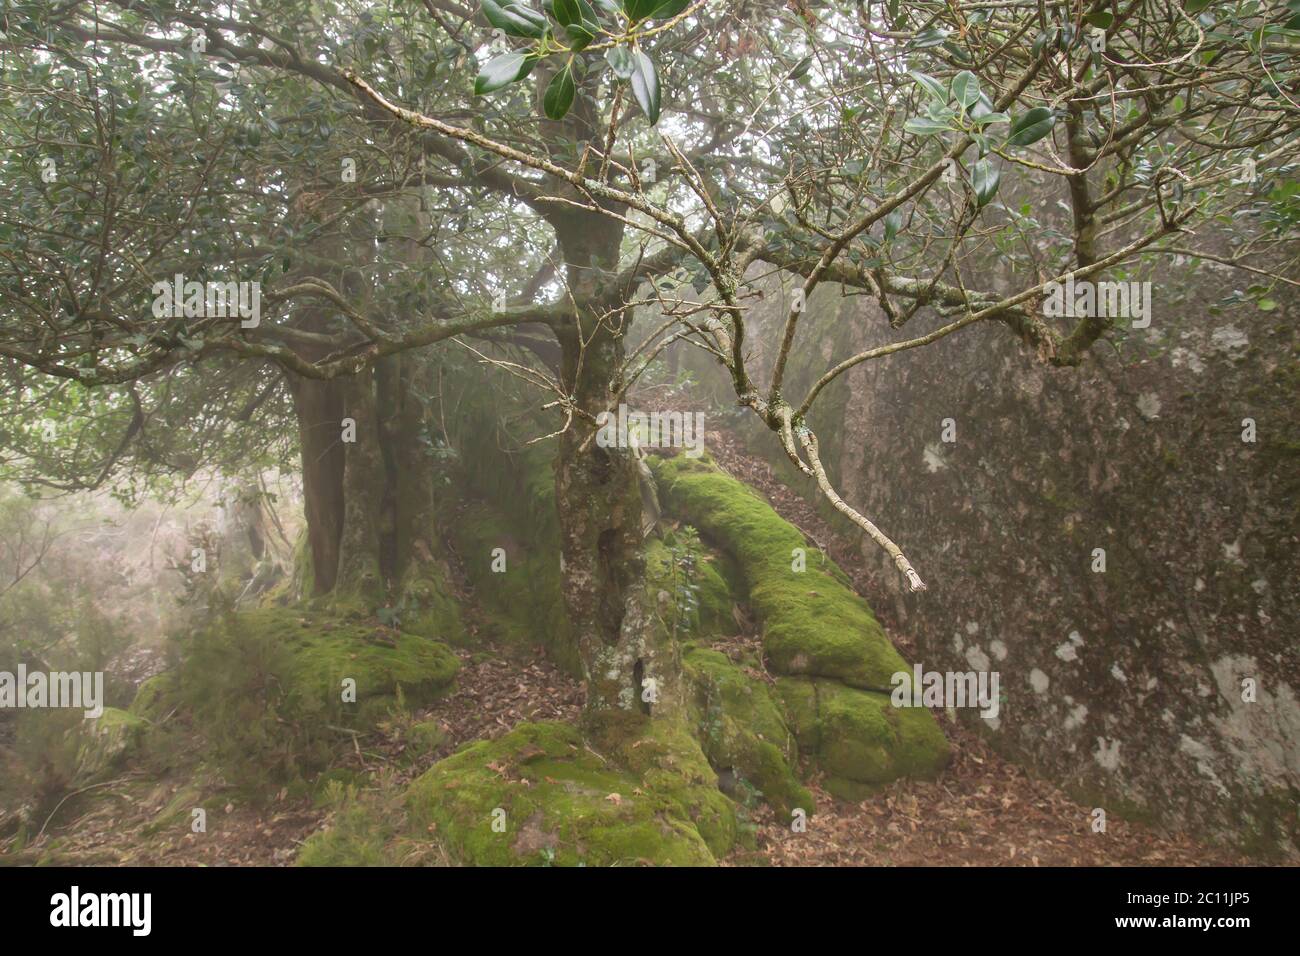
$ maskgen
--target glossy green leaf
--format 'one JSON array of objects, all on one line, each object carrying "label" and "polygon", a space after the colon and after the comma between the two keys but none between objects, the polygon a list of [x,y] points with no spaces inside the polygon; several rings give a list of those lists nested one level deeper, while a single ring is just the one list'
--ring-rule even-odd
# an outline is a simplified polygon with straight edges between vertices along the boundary
[{"label": "glossy green leaf", "polygon": [[633,53],[627,46],[616,46],[605,51],[605,58],[615,75],[622,79],[631,79],[634,69],[634,60]]},{"label": "glossy green leaf", "polygon": [[513,52],[500,55],[487,62],[481,69],[475,80],[475,95],[482,95],[494,92],[527,76],[537,60],[522,52]]},{"label": "glossy green leaf", "polygon": [[952,98],[963,107],[968,109],[976,104],[980,97],[980,85],[977,77],[970,71],[962,71],[953,78],[951,85]]},{"label": "glossy green leaf", "polygon": [[1000,168],[990,159],[982,159],[973,165],[971,176],[971,183],[975,193],[978,207],[982,207],[986,205],[993,199],[997,192],[1000,180]]},{"label": "glossy green leaf", "polygon": [[630,80],[634,96],[652,126],[656,124],[659,118],[661,106],[661,90],[655,66],[648,56],[639,50],[632,51],[633,61],[633,68]]},{"label": "glossy green leaf", "polygon": [[907,120],[904,124],[904,130],[914,135],[929,136],[948,131],[949,127],[945,124],[926,117],[914,117]]},{"label": "glossy green leaf", "polygon": [[508,35],[528,39],[540,39],[548,28],[548,22],[544,15],[516,3],[501,4],[494,0],[481,0],[484,15],[493,26],[499,28]]},{"label": "glossy green leaf", "polygon": [[946,104],[949,98],[947,89],[943,83],[935,78],[919,71],[911,70],[909,74],[925,91],[930,98],[942,104]]},{"label": "glossy green leaf", "polygon": [[564,68],[557,72],[548,85],[543,98],[543,109],[546,116],[552,120],[560,120],[565,116],[571,107],[575,97],[576,86],[570,65],[566,64]]},{"label": "glossy green leaf", "polygon": [[1048,135],[1054,126],[1056,119],[1055,113],[1051,109],[1044,107],[1036,107],[1023,114],[1012,122],[1006,146],[1015,147],[1032,144]]}]

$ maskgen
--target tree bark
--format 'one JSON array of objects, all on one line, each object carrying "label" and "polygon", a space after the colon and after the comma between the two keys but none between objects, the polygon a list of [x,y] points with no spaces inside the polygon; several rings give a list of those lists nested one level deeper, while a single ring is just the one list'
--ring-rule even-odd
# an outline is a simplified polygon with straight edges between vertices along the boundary
[{"label": "tree bark", "polygon": [[[561,437],[556,465],[556,494],[564,569],[564,598],[587,680],[587,720],[598,722],[635,714],[662,716],[682,710],[679,654],[656,616],[657,596],[646,593],[638,462],[629,448],[601,448],[593,438],[590,421],[577,418]],[[562,378],[569,395],[588,416],[595,417],[608,408],[618,394],[624,357],[625,316],[610,310],[618,298],[602,294],[602,279],[613,272],[622,233],[621,223],[604,216],[581,212],[554,221],[566,263],[569,291],[575,306],[572,324],[556,331],[562,350]]]}]

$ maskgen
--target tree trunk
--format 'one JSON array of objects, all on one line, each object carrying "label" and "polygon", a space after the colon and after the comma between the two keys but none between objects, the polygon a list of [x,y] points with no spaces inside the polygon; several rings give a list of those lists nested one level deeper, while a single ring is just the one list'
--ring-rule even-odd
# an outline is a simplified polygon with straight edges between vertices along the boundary
[{"label": "tree trunk", "polygon": [[[638,463],[630,449],[599,447],[589,421],[576,420],[561,436],[556,466],[556,493],[564,568],[564,598],[587,681],[587,721],[598,723],[638,714],[662,716],[682,711],[679,655],[656,615],[657,597],[646,590]],[[623,227],[613,219],[589,213],[576,213],[572,219],[555,223],[568,270],[569,291],[576,305],[572,325],[557,330],[563,354],[562,376],[567,390],[580,408],[593,418],[608,408],[618,392],[624,356],[624,316],[606,313],[610,304],[599,295],[601,279],[613,270]]]},{"label": "tree trunk", "polygon": [[310,548],[314,596],[346,592],[377,604],[399,589],[412,565],[412,556],[432,550],[434,491],[425,396],[431,372],[429,362],[417,353],[388,358],[350,378],[323,382],[290,376],[299,425],[308,544]]},{"label": "tree trunk", "polygon": [[320,595],[332,592],[337,576],[344,506],[344,445],[339,441],[344,413],[344,382],[336,380],[320,381],[287,374],[297,414],[302,465],[304,504],[312,572],[312,595]]}]

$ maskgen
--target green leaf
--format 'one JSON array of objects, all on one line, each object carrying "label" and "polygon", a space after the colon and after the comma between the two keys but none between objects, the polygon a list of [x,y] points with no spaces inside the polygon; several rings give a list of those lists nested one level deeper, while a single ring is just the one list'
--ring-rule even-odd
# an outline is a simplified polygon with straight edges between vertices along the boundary
[{"label": "green leaf", "polygon": [[495,57],[486,63],[481,69],[475,80],[475,95],[482,95],[494,92],[528,75],[536,63],[535,59],[522,52],[512,52]]},{"label": "green leaf", "polygon": [[622,0],[623,11],[632,23],[651,18],[668,18],[679,13],[689,5],[689,0]]},{"label": "green leaf", "polygon": [[997,123],[1006,123],[1010,121],[1009,115],[1003,113],[989,113],[976,117],[972,117],[972,122],[976,125],[981,127]]},{"label": "green leaf", "polygon": [[615,75],[622,79],[630,79],[634,71],[634,59],[632,51],[627,46],[616,46],[606,50],[605,58]]},{"label": "green leaf", "polygon": [[980,97],[980,86],[978,78],[970,71],[962,71],[953,78],[951,85],[952,98],[963,107],[968,109],[976,104]]},{"label": "green leaf", "polygon": [[576,87],[570,64],[566,64],[552,79],[548,85],[543,98],[543,108],[546,116],[552,120],[560,120],[566,115],[573,103],[576,91]]},{"label": "green leaf", "polygon": [[659,0],[659,4],[647,15],[646,19],[670,19],[682,12],[690,6],[693,0]]},{"label": "green leaf", "polygon": [[661,104],[661,91],[655,66],[648,56],[637,49],[633,54],[633,71],[630,79],[634,96],[653,127],[659,119]]},{"label": "green leaf", "polygon": [[915,135],[928,136],[948,131],[949,127],[945,124],[925,117],[915,117],[907,120],[904,124],[904,130]]},{"label": "green leaf", "polygon": [[1186,13],[1193,15],[1207,8],[1215,0],[1186,0],[1184,7]]},{"label": "green leaf", "polygon": [[949,98],[947,89],[942,82],[933,77],[918,71],[910,70],[909,74],[926,92],[932,99],[941,104],[946,104]]},{"label": "green leaf", "polygon": [[564,27],[579,22],[582,16],[577,0],[552,0],[551,7],[552,14],[558,23]]},{"label": "green leaf", "polygon": [[494,0],[481,0],[484,14],[492,26],[502,29],[507,35],[531,39],[540,39],[548,28],[548,22],[544,15],[516,3],[501,4]]},{"label": "green leaf", "polygon": [[1041,139],[1050,133],[1056,121],[1055,113],[1051,109],[1044,107],[1037,107],[1030,110],[1012,122],[1009,135],[1005,145],[1009,147],[1017,147],[1031,144]]},{"label": "green leaf", "polygon": [[972,167],[971,181],[977,200],[977,206],[981,208],[993,199],[997,192],[1000,180],[1000,168],[994,165],[993,161],[989,159],[981,159]]},{"label": "green leaf", "polygon": [[884,242],[887,243],[893,239],[898,233],[902,225],[903,217],[902,209],[897,209],[886,216],[884,223]]},{"label": "green leaf", "polygon": [[787,74],[786,79],[791,81],[800,79],[807,75],[814,60],[813,56],[809,55],[800,60],[792,70]]},{"label": "green leaf", "polygon": [[[1088,15],[1085,19],[1092,25],[1100,28],[1104,30],[1109,29],[1113,22],[1114,18],[1112,13],[1103,11],[1099,11]],[[1191,10],[1192,3],[1197,2],[1197,0],[1189,0],[1187,7],[1189,13],[1196,11]],[[1206,4],[1210,1],[1206,0]]]},{"label": "green leaf", "polygon": [[910,41],[909,46],[916,49],[922,49],[942,45],[946,39],[949,32],[936,28],[929,28],[919,33]]},{"label": "green leaf", "polygon": [[1276,300],[1265,298],[1259,300],[1257,303],[1257,308],[1261,311],[1270,312],[1276,309],[1277,305]]}]

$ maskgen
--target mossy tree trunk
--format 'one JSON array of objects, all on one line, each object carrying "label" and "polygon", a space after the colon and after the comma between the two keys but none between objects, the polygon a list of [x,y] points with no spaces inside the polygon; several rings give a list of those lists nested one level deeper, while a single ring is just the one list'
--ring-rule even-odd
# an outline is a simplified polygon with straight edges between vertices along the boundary
[{"label": "mossy tree trunk", "polygon": [[639,714],[663,717],[683,712],[679,657],[656,615],[656,596],[646,591],[638,462],[629,449],[600,447],[593,438],[592,419],[617,402],[625,353],[624,332],[629,320],[616,308],[617,296],[608,292],[607,281],[615,268],[623,227],[617,220],[587,211],[552,217],[565,259],[570,297],[575,305],[571,324],[556,330],[562,349],[562,381],[581,413],[561,436],[556,466],[556,492],[564,570],[564,599],[587,681],[587,717],[595,721]]}]

